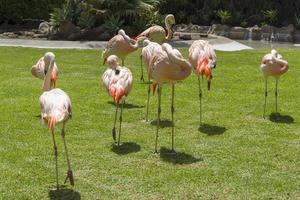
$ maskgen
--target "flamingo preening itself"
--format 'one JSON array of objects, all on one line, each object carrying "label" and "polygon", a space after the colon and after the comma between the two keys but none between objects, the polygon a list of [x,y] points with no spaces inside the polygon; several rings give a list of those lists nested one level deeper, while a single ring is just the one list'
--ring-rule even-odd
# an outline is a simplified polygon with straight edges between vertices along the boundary
[{"label": "flamingo preening itself", "polygon": [[212,71],[216,66],[216,60],[217,58],[214,50],[208,41],[202,40],[197,40],[192,43],[192,44],[189,49],[189,60],[192,65],[194,69],[194,71],[198,77],[199,95],[200,118],[200,125],[202,121],[202,92],[200,76],[204,76],[207,80],[207,87],[210,91],[211,81],[213,77],[212,75]]},{"label": "flamingo preening itself", "polygon": [[[45,57],[46,53],[44,56],[40,58],[36,64],[32,66],[31,71],[32,75],[43,80],[44,79],[49,68],[50,63],[49,62]],[[54,88],[56,87],[56,82],[58,74],[58,68],[55,62],[54,61],[53,71],[52,69],[51,78],[51,87]]]},{"label": "flamingo preening itself", "polygon": [[281,75],[282,75],[288,71],[289,65],[288,67],[288,62],[282,58],[282,57],[276,50],[272,49],[271,51],[272,52],[265,55],[262,60],[262,65],[261,63],[260,68],[263,74],[265,81],[265,95],[264,108],[263,117],[265,118],[266,105],[267,93],[267,85],[268,77],[271,76],[275,78],[276,79],[275,90],[275,96],[276,112],[277,114],[278,108],[277,100],[278,94],[278,81]]},{"label": "flamingo preening itself", "polygon": [[169,41],[172,37],[173,34],[172,27],[175,23],[175,19],[174,15],[170,14],[165,17],[165,26],[167,31],[167,33],[163,27],[156,25],[150,27],[138,35],[135,39],[137,41],[146,39],[146,38],[153,42],[157,42],[157,43],[161,44],[164,42]]},{"label": "flamingo preening itself", "polygon": [[69,96],[65,92],[60,89],[51,89],[51,79],[52,73],[54,69],[55,63],[55,55],[50,52],[45,54],[44,58],[45,63],[49,63],[49,67],[44,78],[43,89],[43,93],[39,98],[41,109],[41,117],[42,121],[48,125],[48,129],[51,131],[54,147],[53,145],[56,165],[56,179],[57,189],[59,189],[58,178],[58,166],[57,159],[58,155],[54,132],[55,126],[59,123],[63,123],[62,127],[61,134],[63,140],[66,156],[68,168],[67,174],[65,182],[69,179],[71,185],[73,186],[74,182],[73,173],[71,169],[69,157],[65,139],[65,127],[66,123],[71,116],[71,102]]},{"label": "flamingo preening itself", "polygon": [[122,62],[122,65],[124,65],[124,61],[128,54],[129,54],[137,50],[138,48],[138,41],[136,41],[132,39],[127,35],[126,34],[124,30],[120,29],[118,32],[118,34],[111,38],[107,43],[105,50],[104,50],[102,55],[103,59],[103,66],[110,55],[115,55],[120,58],[121,58]]},{"label": "flamingo preening itself", "polygon": [[[123,107],[125,100],[125,99],[131,90],[132,86],[133,79],[131,71],[128,68],[119,66],[118,57],[114,55],[112,55],[107,58],[107,62],[108,67],[107,69],[102,76],[102,81],[104,86],[107,90],[109,94],[113,99],[116,105],[114,124],[112,131],[113,138],[115,142],[119,147],[120,143],[121,129],[122,119]],[[119,120],[120,124],[119,125],[119,131],[117,143],[116,140],[116,130],[115,130],[118,111],[118,109],[120,106],[120,101],[122,101],[121,106],[121,108]]]},{"label": "flamingo preening itself", "polygon": [[157,149],[158,135],[160,119],[161,109],[161,99],[162,87],[163,83],[170,83],[172,86],[172,98],[171,109],[172,125],[173,123],[172,130],[172,153],[176,153],[174,149],[174,111],[175,113],[174,103],[175,83],[180,80],[184,80],[191,74],[192,68],[190,63],[182,57],[181,53],[177,50],[172,48],[172,46],[166,43],[163,43],[160,50],[155,51],[151,57],[149,65],[149,73],[150,77],[153,81],[154,90],[157,85],[158,102],[157,123],[156,137],[155,144],[155,153],[158,153]]},{"label": "flamingo preening itself", "polygon": [[[149,41],[150,40],[146,39],[143,42],[143,46],[144,46],[142,50],[141,57],[141,66],[143,62],[144,63],[148,76],[149,85],[148,86],[147,104],[146,109],[145,121],[148,121],[149,106],[150,94],[150,74],[149,76],[150,68],[149,70],[150,63],[152,56],[155,52],[163,51],[162,47],[158,43]],[[142,69],[142,66],[141,67]]]}]

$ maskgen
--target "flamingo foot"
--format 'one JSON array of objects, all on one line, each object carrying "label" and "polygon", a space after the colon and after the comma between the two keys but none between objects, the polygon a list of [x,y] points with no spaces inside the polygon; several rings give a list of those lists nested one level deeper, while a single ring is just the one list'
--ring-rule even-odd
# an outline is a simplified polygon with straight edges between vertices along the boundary
[{"label": "flamingo foot", "polygon": [[69,180],[71,185],[74,186],[74,178],[73,173],[71,169],[69,169],[67,173],[67,175],[65,179],[65,183],[64,181],[65,184],[69,178]]}]

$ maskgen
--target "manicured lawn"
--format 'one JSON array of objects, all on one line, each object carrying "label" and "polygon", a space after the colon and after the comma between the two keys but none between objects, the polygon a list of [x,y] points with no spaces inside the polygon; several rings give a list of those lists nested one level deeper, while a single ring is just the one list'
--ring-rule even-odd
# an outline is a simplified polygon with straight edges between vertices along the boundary
[{"label": "manicured lawn", "polygon": [[[203,116],[204,126],[199,128],[198,92],[197,79],[194,73],[186,80],[176,85],[175,102],[175,145],[178,155],[173,157],[165,152],[171,147],[170,109],[171,97],[171,89],[169,85],[163,86],[162,101],[162,117],[164,128],[160,129],[159,145],[162,153],[158,156],[152,155],[156,126],[143,122],[146,99],[147,85],[140,83],[139,52],[130,55],[125,63],[134,73],[134,85],[124,110],[123,121],[123,133],[121,141],[127,144],[122,150],[113,149],[111,132],[115,108],[106,92],[99,81],[104,69],[99,50],[51,50],[55,53],[60,72],[57,85],[70,95],[73,106],[73,118],[67,123],[66,136],[75,178],[75,188],[67,184],[61,192],[55,192],[51,190],[55,185],[55,167],[51,137],[45,126],[41,125],[39,118],[40,110],[38,99],[41,94],[42,81],[33,77],[30,73],[30,68],[47,50],[24,48],[14,48],[0,47],[0,54],[0,136],[0,199],[60,199],[56,196],[64,196],[64,199],[300,199],[300,111],[299,107],[300,63],[300,50],[279,49],[280,53],[289,61],[290,69],[279,81],[279,109],[281,117],[262,118],[264,93],[264,82],[258,67],[262,57],[269,49],[234,52],[217,52],[218,60],[210,93],[204,88]],[[67,169],[62,141],[57,128],[57,135],[59,158],[59,182],[63,184]],[[268,117],[275,109],[274,89],[275,81],[270,78],[267,111]],[[150,121],[155,121],[157,108],[157,96],[151,96]],[[188,49],[181,49],[186,57]]]}]

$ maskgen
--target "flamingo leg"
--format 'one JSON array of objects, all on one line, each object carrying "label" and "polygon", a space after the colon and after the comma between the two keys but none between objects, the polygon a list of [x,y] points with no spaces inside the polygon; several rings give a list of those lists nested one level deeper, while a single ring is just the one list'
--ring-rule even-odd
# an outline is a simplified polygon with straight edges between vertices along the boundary
[{"label": "flamingo leg", "polygon": [[202,94],[201,83],[200,76],[198,76],[198,80],[199,92],[199,103],[200,117],[200,126],[202,122]]},{"label": "flamingo leg", "polygon": [[71,185],[74,186],[74,180],[73,173],[71,167],[69,158],[68,153],[68,151],[65,139],[65,121],[63,124],[63,127],[61,131],[61,135],[63,140],[65,151],[67,162],[68,168],[67,175],[65,179],[65,184],[68,179],[69,179]]},{"label": "flamingo leg", "polygon": [[174,104],[174,98],[175,88],[175,84],[172,84],[172,97],[171,106],[171,110],[172,126],[172,148],[171,153],[175,154],[176,153],[174,149],[174,131],[175,127],[174,122],[174,111],[175,113]]},{"label": "flamingo leg", "polygon": [[278,111],[278,78],[276,78],[275,91],[275,100],[276,110],[276,114]]},{"label": "flamingo leg", "polygon": [[122,117],[123,109],[124,101],[126,100],[123,99],[122,101],[120,115],[119,119],[120,123],[119,124],[119,132],[117,145],[119,146],[120,144],[121,128],[122,122]]},{"label": "flamingo leg", "polygon": [[158,98],[158,103],[157,118],[157,123],[156,136],[155,145],[155,149],[154,153],[157,154],[158,154],[157,146],[158,142],[158,134],[160,121],[161,105],[161,91],[162,87],[158,84],[158,90],[157,88]]},{"label": "flamingo leg", "polygon": [[112,131],[112,136],[115,143],[116,143],[116,130],[115,130],[117,118],[118,109],[119,105],[117,103],[116,105],[116,109],[115,114],[114,125]]},{"label": "flamingo leg", "polygon": [[150,93],[151,89],[150,78],[148,74],[148,82],[149,80],[148,89],[147,99],[146,112],[145,120],[147,123],[148,119],[149,107]]},{"label": "flamingo leg", "polygon": [[267,95],[267,79],[265,79],[265,96],[264,107],[263,118],[265,118],[266,105]]},{"label": "flamingo leg", "polygon": [[58,156],[57,147],[54,134],[54,130],[52,129],[51,131],[53,143],[54,153],[55,158],[56,172],[56,184],[57,190],[59,190],[58,177]]},{"label": "flamingo leg", "polygon": [[141,69],[141,76],[140,80],[144,82],[143,71],[142,59],[142,55],[140,55],[140,59]]}]

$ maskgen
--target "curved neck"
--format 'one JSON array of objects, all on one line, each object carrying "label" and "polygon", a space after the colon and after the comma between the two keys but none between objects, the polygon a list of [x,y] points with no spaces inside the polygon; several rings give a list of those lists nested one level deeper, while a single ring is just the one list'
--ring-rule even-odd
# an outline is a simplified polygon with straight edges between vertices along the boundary
[{"label": "curved neck", "polygon": [[130,46],[130,47],[135,49],[138,48],[139,42],[139,40],[136,41],[132,39],[127,35],[123,32],[120,32],[120,34],[124,39]]},{"label": "curved neck", "polygon": [[49,66],[48,70],[44,79],[43,86],[43,91],[49,91],[51,88],[51,75],[53,70],[54,64],[54,60],[51,60],[49,64]]},{"label": "curved neck", "polygon": [[167,32],[167,34],[165,38],[167,41],[171,39],[173,34],[172,29],[171,31],[171,26],[168,22],[167,17],[165,20],[165,25]]}]

